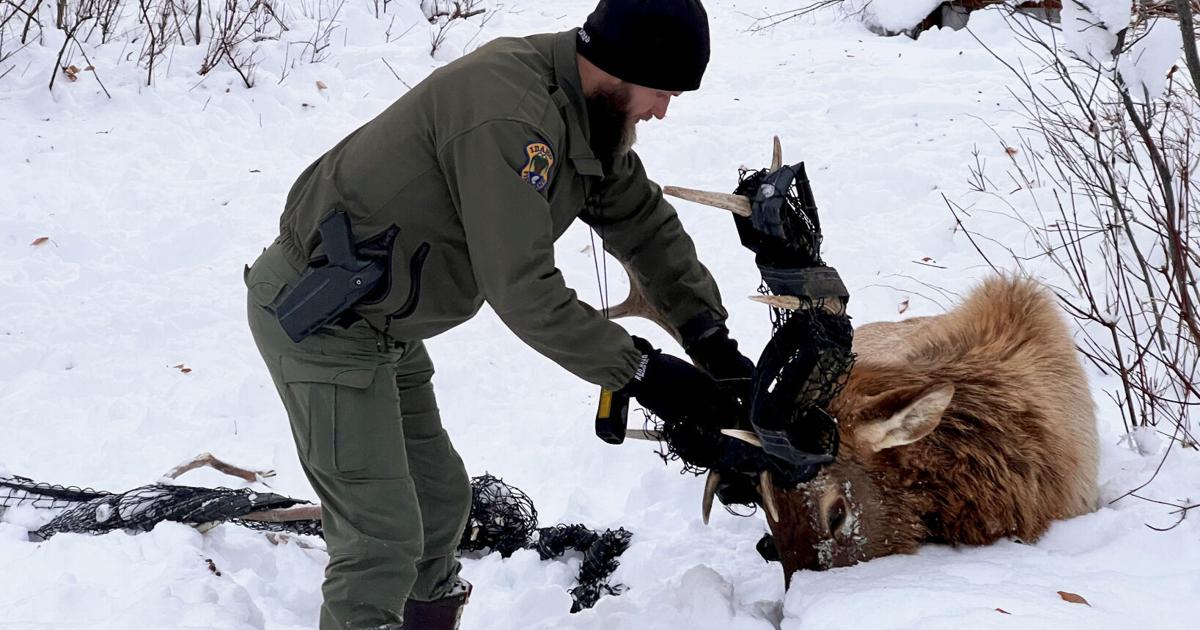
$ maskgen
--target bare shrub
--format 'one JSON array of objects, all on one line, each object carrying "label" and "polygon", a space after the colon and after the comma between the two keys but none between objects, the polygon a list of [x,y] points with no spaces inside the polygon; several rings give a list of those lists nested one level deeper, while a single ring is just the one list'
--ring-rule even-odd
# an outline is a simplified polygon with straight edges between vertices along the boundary
[{"label": "bare shrub", "polygon": [[40,39],[42,28],[39,13],[44,0],[0,0],[0,80],[16,67],[7,64],[14,56],[33,42]]},{"label": "bare shrub", "polygon": [[[135,58],[138,65],[146,70],[145,83],[151,86],[172,57],[175,46],[203,46],[203,56],[197,71],[203,77],[219,67],[234,69],[246,87],[253,87],[262,42],[282,39],[288,30],[286,9],[299,10],[308,20],[304,22],[305,34],[285,45],[281,83],[298,63],[320,63],[328,59],[336,36],[347,34],[340,21],[348,0],[303,0],[289,5],[278,0],[0,0],[0,80],[15,70],[17,55],[44,42],[44,28],[61,30],[67,37],[56,62],[56,74],[69,65],[73,55],[86,55],[83,49],[119,41],[136,52],[122,59]],[[433,48],[437,48],[452,23],[483,13],[480,0],[437,2],[422,0],[429,20],[438,25]],[[380,19],[395,6],[396,0],[371,0],[369,6]],[[392,32],[397,16],[392,15],[385,35],[388,42],[406,35],[420,21],[397,34]]]},{"label": "bare shrub", "polygon": [[[1200,73],[1191,8],[1186,0],[1174,0],[1169,14],[1173,20],[1158,25],[1178,31],[1187,62],[1163,76],[1153,69],[1146,77],[1137,68],[1141,43],[1156,20],[1168,14],[1163,2],[1140,2],[1129,25],[1104,25],[1078,0],[1072,0],[1090,23],[1063,27],[1110,30],[1115,36],[1115,48],[1095,54],[1073,52],[1061,43],[1059,30],[1017,15],[1008,17],[1013,32],[1039,62],[1036,72],[1016,60],[1000,58],[1018,80],[1013,92],[1026,121],[1015,142],[1002,142],[1009,160],[1004,185],[997,185],[977,155],[970,185],[992,202],[968,207],[947,201],[960,226],[985,258],[998,244],[1020,268],[1049,262],[1059,299],[1081,328],[1080,351],[1103,372],[1115,376],[1116,385],[1105,392],[1123,417],[1132,448],[1150,451],[1159,434],[1169,440],[1163,459],[1175,448],[1199,450],[1192,415],[1200,405],[1200,291],[1196,283],[1200,260],[1200,149],[1195,142],[1200,133]],[[998,202],[1000,213],[1020,223],[1034,244],[1031,256],[967,226],[980,211],[993,211]]]},{"label": "bare shrub", "polygon": [[138,61],[147,68],[146,85],[152,85],[155,66],[177,37],[182,41],[182,33],[180,32],[177,8],[174,0],[138,0],[138,14],[140,23],[147,29]]},{"label": "bare shrub", "polygon": [[485,9],[481,7],[481,0],[422,0],[422,9],[430,23],[437,27],[430,32],[430,55],[435,55],[440,47],[444,44],[447,33],[460,21],[485,13]]},{"label": "bare shrub", "polygon": [[70,62],[72,53],[78,52],[85,58],[86,64],[83,70],[94,72],[95,68],[86,57],[86,52],[78,38],[84,27],[95,21],[105,0],[83,0],[70,9],[65,0],[59,0],[57,5],[56,24],[64,33],[64,41],[58,52],[48,87],[51,91],[60,74],[64,76],[70,81],[75,81],[81,71],[78,67]]},{"label": "bare shrub", "polygon": [[254,87],[254,71],[257,65],[258,42],[266,40],[277,40],[287,28],[277,15],[271,3],[266,0],[224,0],[220,13],[209,10],[209,24],[211,31],[207,52],[198,74],[205,75],[224,62],[238,74],[247,88]]},{"label": "bare shrub", "polygon": [[436,23],[440,21],[446,22],[457,19],[464,19],[485,13],[485,9],[481,7],[481,0],[422,0],[421,5],[423,11],[430,23]]},{"label": "bare shrub", "polygon": [[302,3],[302,10],[305,16],[315,21],[316,25],[312,36],[307,40],[297,43],[304,49],[300,56],[303,61],[306,53],[308,63],[320,63],[328,58],[332,35],[339,27],[338,17],[345,5],[345,0],[338,0],[330,6],[325,0],[315,0],[310,3]]},{"label": "bare shrub", "polygon": [[375,16],[378,19],[388,12],[389,5],[396,0],[372,0],[372,4]]},{"label": "bare shrub", "polygon": [[[796,8],[768,14],[756,20],[748,29],[752,32],[766,30],[788,21],[795,19],[826,9],[835,7],[844,8],[847,3],[843,0],[811,0]],[[862,8],[857,7],[850,10],[855,13],[861,12]]]},{"label": "bare shrub", "polygon": [[111,42],[116,32],[117,26],[124,13],[126,2],[122,0],[103,0],[97,3],[96,18],[87,36],[83,41],[91,41],[97,28],[100,32],[100,44]]}]

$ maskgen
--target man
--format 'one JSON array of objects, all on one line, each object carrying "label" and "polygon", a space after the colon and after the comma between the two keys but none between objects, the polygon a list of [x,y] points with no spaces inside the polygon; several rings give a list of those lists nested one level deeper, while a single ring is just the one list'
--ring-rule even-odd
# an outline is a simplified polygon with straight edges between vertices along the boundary
[{"label": "man", "polygon": [[[320,628],[453,628],[469,594],[455,554],[470,508],[469,477],[441,425],[431,383],[433,368],[422,341],[471,318],[485,301],[524,342],[587,381],[629,394],[664,419],[720,427],[717,378],[746,379],[752,367],[729,338],[718,290],[659,188],[648,180],[632,146],[636,122],[665,116],[672,97],[698,88],[709,57],[707,17],[699,0],[601,0],[582,30],[499,40],[436,71],[372,121],[356,130],[302,173],[289,194],[278,237],[247,272],[250,327],[288,412],[301,463],[323,506],[323,525],[330,556],[323,589]],[[609,252],[630,266],[704,371],[657,351],[576,298],[554,265],[552,244],[578,216],[599,232]],[[292,326],[313,305],[331,304],[328,324],[319,318]],[[361,270],[382,269],[379,279]]]}]

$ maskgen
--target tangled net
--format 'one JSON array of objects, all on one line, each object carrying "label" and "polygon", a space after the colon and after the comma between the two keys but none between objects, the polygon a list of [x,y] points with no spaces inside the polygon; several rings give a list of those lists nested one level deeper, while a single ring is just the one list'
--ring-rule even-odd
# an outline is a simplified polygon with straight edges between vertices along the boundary
[{"label": "tangled net", "polygon": [[[839,444],[837,422],[825,410],[842,388],[855,359],[851,350],[853,330],[844,308],[848,295],[836,271],[826,266],[820,255],[823,240],[818,212],[803,162],[773,170],[741,170],[735,194],[751,199],[754,209],[749,217],[734,216],[741,243],[753,252],[763,279],[758,293],[770,297],[772,336],[757,363],[748,406],[733,412],[741,429],[753,428],[764,443],[764,450],[731,443],[714,428],[686,419],[664,420],[646,413],[645,431],[660,437],[659,455],[666,461],[682,460],[683,472],[700,475],[712,468],[723,473],[733,471],[751,476],[768,469],[783,483],[794,485],[808,480],[835,457]],[[721,497],[749,506],[757,496],[752,492],[722,493]],[[715,415],[730,416],[730,412],[721,409]]]},{"label": "tangled net", "polygon": [[[29,534],[32,540],[45,540],[61,532],[99,534],[117,530],[145,532],[164,520],[198,526],[228,522],[260,531],[323,536],[320,518],[264,520],[264,512],[314,504],[306,501],[249,489],[209,488],[151,483],[120,494],[87,488],[39,483],[21,476],[0,476],[0,515],[7,509],[23,506],[60,512],[47,523]],[[459,547],[460,552],[496,551],[506,558],[519,549],[534,549],[543,560],[557,559],[572,551],[583,554],[577,585],[570,590],[573,613],[593,606],[602,595],[619,595],[627,587],[608,581],[619,564],[617,559],[628,547],[633,534],[623,528],[597,532],[577,523],[537,528],[537,512],[526,493],[486,473],[472,479],[472,507]]]},{"label": "tangled net", "polygon": [[58,533],[77,533],[100,534],[120,529],[138,532],[150,531],[158,522],[169,521],[198,525],[228,522],[258,530],[316,535],[321,535],[319,519],[276,522],[248,520],[239,517],[267,510],[280,509],[310,503],[272,493],[259,492],[249,489],[207,488],[159,484],[144,485],[120,494],[86,488],[38,483],[22,476],[0,477],[0,512],[8,508],[27,505],[37,509],[63,510],[48,523],[30,534],[33,539],[45,540]]},{"label": "tangled net", "polygon": [[537,528],[537,512],[528,496],[520,490],[491,475],[486,474],[472,479],[473,500],[467,526],[459,546],[459,551],[470,552],[493,550],[507,558],[518,549],[534,549],[543,560],[559,558],[569,551],[581,552],[583,557],[578,576],[578,585],[569,591],[573,600],[572,613],[594,606],[602,595],[618,595],[627,588],[621,584],[609,584],[609,578],[619,565],[617,559],[629,546],[632,533],[622,528],[596,532],[580,524],[563,524],[541,528]]}]

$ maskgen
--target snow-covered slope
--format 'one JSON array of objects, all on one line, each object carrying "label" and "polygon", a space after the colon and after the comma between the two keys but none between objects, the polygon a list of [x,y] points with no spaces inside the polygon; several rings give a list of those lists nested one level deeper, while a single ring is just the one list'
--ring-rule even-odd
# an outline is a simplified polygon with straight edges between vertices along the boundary
[{"label": "snow-covered slope", "polygon": [[[0,470],[45,481],[123,490],[154,480],[169,468],[205,450],[252,468],[274,469],[273,491],[312,499],[296,458],[284,413],[245,326],[242,270],[273,237],[285,192],[304,166],[439,65],[493,37],[562,30],[578,25],[592,8],[591,0],[491,2],[488,13],[452,28],[436,59],[429,55],[431,29],[413,0],[394,0],[389,14],[377,20],[368,0],[348,0],[325,63],[289,66],[312,26],[298,2],[285,2],[294,29],[279,42],[263,42],[254,89],[225,67],[199,78],[200,48],[177,47],[152,88],[122,42],[87,50],[110,100],[89,71],[45,89],[61,42],[50,30],[45,42],[21,52],[0,92]],[[1051,628],[1185,628],[1200,611],[1200,527],[1192,517],[1165,534],[1150,529],[1175,522],[1168,508],[1130,498],[1107,504],[1154,473],[1160,453],[1142,456],[1117,445],[1124,431],[1108,400],[1100,395],[1104,508],[1094,514],[1056,524],[1036,546],[1005,542],[981,549],[938,547],[829,572],[798,574],[785,595],[779,566],[764,564],[753,549],[765,523],[718,512],[708,528],[699,521],[702,482],[663,464],[646,444],[606,445],[591,434],[597,392],[521,344],[487,309],[477,319],[427,343],[439,371],[434,380],[446,426],[472,474],[490,472],[525,490],[536,502],[543,523],[581,522],[597,528],[624,526],[636,534],[615,578],[631,589],[575,616],[568,613],[576,563],[540,561],[532,551],[465,561],[465,574],[477,587],[462,624],[468,629]],[[963,199],[973,147],[994,164],[1005,159],[1001,136],[1020,122],[1005,87],[1009,75],[967,32],[933,31],[916,40],[875,37],[858,23],[824,13],[750,33],[755,18],[793,7],[797,2],[708,0],[713,36],[713,58],[701,90],[676,99],[666,120],[640,124],[638,151],[658,182],[721,190],[734,187],[737,166],[765,166],[772,134],[781,135],[786,160],[806,160],[826,229],[827,259],[840,270],[853,295],[850,311],[858,322],[887,319],[937,313],[990,271],[955,227],[941,195]],[[27,542],[25,532],[41,515],[14,509],[0,524],[0,628],[315,628],[324,553],[292,545],[276,546],[257,533],[225,525],[202,535],[182,525],[164,524],[147,534],[61,535],[42,543]],[[678,212],[727,297],[733,333],[753,355],[770,335],[766,309],[745,299],[760,282],[750,254],[739,245],[729,216],[682,202]],[[558,263],[582,297],[597,304],[592,238],[578,225],[559,242]],[[1190,451],[1171,457],[1145,497],[1196,502],[1200,462]],[[994,15],[973,18],[975,33],[1004,54],[1020,51]],[[195,485],[232,485],[234,479],[199,470],[180,480]],[[672,342],[648,323],[628,321],[627,327],[678,353]],[[997,221],[995,236],[1020,245],[1021,233]],[[622,293],[618,265],[608,263],[612,294]],[[1056,591],[1078,592],[1091,606],[1065,602]]]}]

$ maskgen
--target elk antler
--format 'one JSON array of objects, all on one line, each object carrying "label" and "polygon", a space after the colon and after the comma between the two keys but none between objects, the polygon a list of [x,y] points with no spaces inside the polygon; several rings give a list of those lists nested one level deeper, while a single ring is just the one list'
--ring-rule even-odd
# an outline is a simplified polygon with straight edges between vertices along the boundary
[{"label": "elk antler", "polygon": [[749,217],[751,213],[751,201],[742,195],[711,192],[672,186],[664,186],[663,190],[664,194],[706,205],[727,210],[744,217]]},{"label": "elk antler", "polygon": [[626,273],[630,287],[628,296],[623,302],[608,309],[607,313],[608,319],[615,319],[623,317],[641,317],[654,322],[662,328],[678,342],[682,343],[682,336],[668,320],[665,315],[652,304],[646,296],[645,288],[635,275],[633,271],[626,263],[622,262],[622,266]]},{"label": "elk antler", "polygon": [[[706,191],[672,186],[664,186],[663,190],[664,194],[701,204],[728,210],[744,217],[751,217],[752,207],[750,200],[742,195]],[[770,171],[774,172],[783,166],[781,143],[778,136],[773,136],[773,142],[772,161]]]}]

